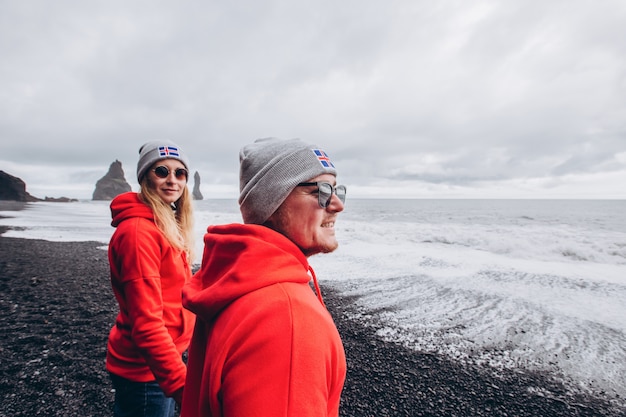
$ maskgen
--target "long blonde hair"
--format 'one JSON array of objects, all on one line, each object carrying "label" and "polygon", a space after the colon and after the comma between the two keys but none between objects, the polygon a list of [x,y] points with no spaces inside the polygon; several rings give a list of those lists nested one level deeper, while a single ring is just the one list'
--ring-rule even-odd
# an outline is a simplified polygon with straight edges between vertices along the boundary
[{"label": "long blonde hair", "polygon": [[153,211],[156,225],[160,229],[171,244],[175,247],[186,252],[189,264],[193,263],[194,255],[193,210],[193,205],[192,198],[187,186],[184,187],[182,195],[176,203],[175,211],[170,204],[162,200],[156,192],[155,187],[151,184],[148,174],[141,179],[139,196]]}]

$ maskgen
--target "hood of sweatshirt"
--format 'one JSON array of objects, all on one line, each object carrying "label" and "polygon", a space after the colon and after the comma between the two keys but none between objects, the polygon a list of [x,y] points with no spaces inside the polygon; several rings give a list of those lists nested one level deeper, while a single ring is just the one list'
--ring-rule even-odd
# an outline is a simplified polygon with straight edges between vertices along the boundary
[{"label": "hood of sweatshirt", "polygon": [[209,321],[234,300],[255,290],[281,282],[308,283],[314,276],[305,256],[297,246],[283,235],[264,226],[248,224],[209,226],[204,238],[205,246],[201,268],[183,289],[183,305],[203,319]]},{"label": "hood of sweatshirt", "polygon": [[119,195],[114,198],[111,203],[110,206],[112,217],[111,226],[116,227],[123,221],[130,218],[137,218],[135,217],[145,218],[150,220],[154,220],[154,216],[152,210],[139,198],[139,194],[134,192],[127,192]]}]

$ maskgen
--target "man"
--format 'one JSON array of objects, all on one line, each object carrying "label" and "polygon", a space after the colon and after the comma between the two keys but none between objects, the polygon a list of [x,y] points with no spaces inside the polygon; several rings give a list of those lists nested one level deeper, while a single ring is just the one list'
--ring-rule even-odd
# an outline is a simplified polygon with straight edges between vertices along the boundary
[{"label": "man", "polygon": [[[334,251],[337,247],[334,226],[338,213],[344,209],[346,187],[336,185],[336,169],[325,152],[298,139],[285,141],[270,138],[258,140],[240,150],[240,208],[244,223],[208,227],[202,265],[183,291],[183,305],[198,316],[189,352],[188,371],[181,416],[273,416],[338,416],[340,397],[345,378],[346,364],[342,342],[332,319],[325,307],[315,275],[307,260],[310,255]],[[315,291],[308,285],[312,280]]]}]

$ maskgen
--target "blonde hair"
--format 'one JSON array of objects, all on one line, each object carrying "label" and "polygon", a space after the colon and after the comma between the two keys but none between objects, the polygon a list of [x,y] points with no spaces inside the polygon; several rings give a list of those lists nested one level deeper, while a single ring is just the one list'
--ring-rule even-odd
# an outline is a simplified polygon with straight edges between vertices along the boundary
[{"label": "blonde hair", "polygon": [[150,180],[148,174],[141,179],[139,195],[143,202],[149,206],[153,211],[156,225],[163,233],[169,242],[175,247],[186,252],[189,264],[193,263],[194,255],[193,210],[193,205],[192,198],[187,186],[184,187],[182,195],[176,203],[176,210],[173,210],[172,206],[164,201],[160,198]]}]

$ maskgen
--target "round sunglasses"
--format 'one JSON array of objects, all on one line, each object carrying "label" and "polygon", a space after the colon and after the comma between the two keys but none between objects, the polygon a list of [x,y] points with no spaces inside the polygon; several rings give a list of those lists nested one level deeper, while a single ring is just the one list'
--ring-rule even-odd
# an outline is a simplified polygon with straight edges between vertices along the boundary
[{"label": "round sunglasses", "polygon": [[345,203],[346,195],[347,190],[345,185],[332,186],[332,184],[325,182],[305,182],[297,184],[300,186],[318,186],[318,203],[321,208],[326,208],[330,205],[333,193],[336,194],[342,203]]},{"label": "round sunglasses", "polygon": [[[161,165],[154,168],[153,170],[156,176],[160,178],[167,178],[170,173],[170,169],[166,166]],[[188,178],[188,171],[184,168],[178,168],[173,171],[176,178],[180,180]]]}]

